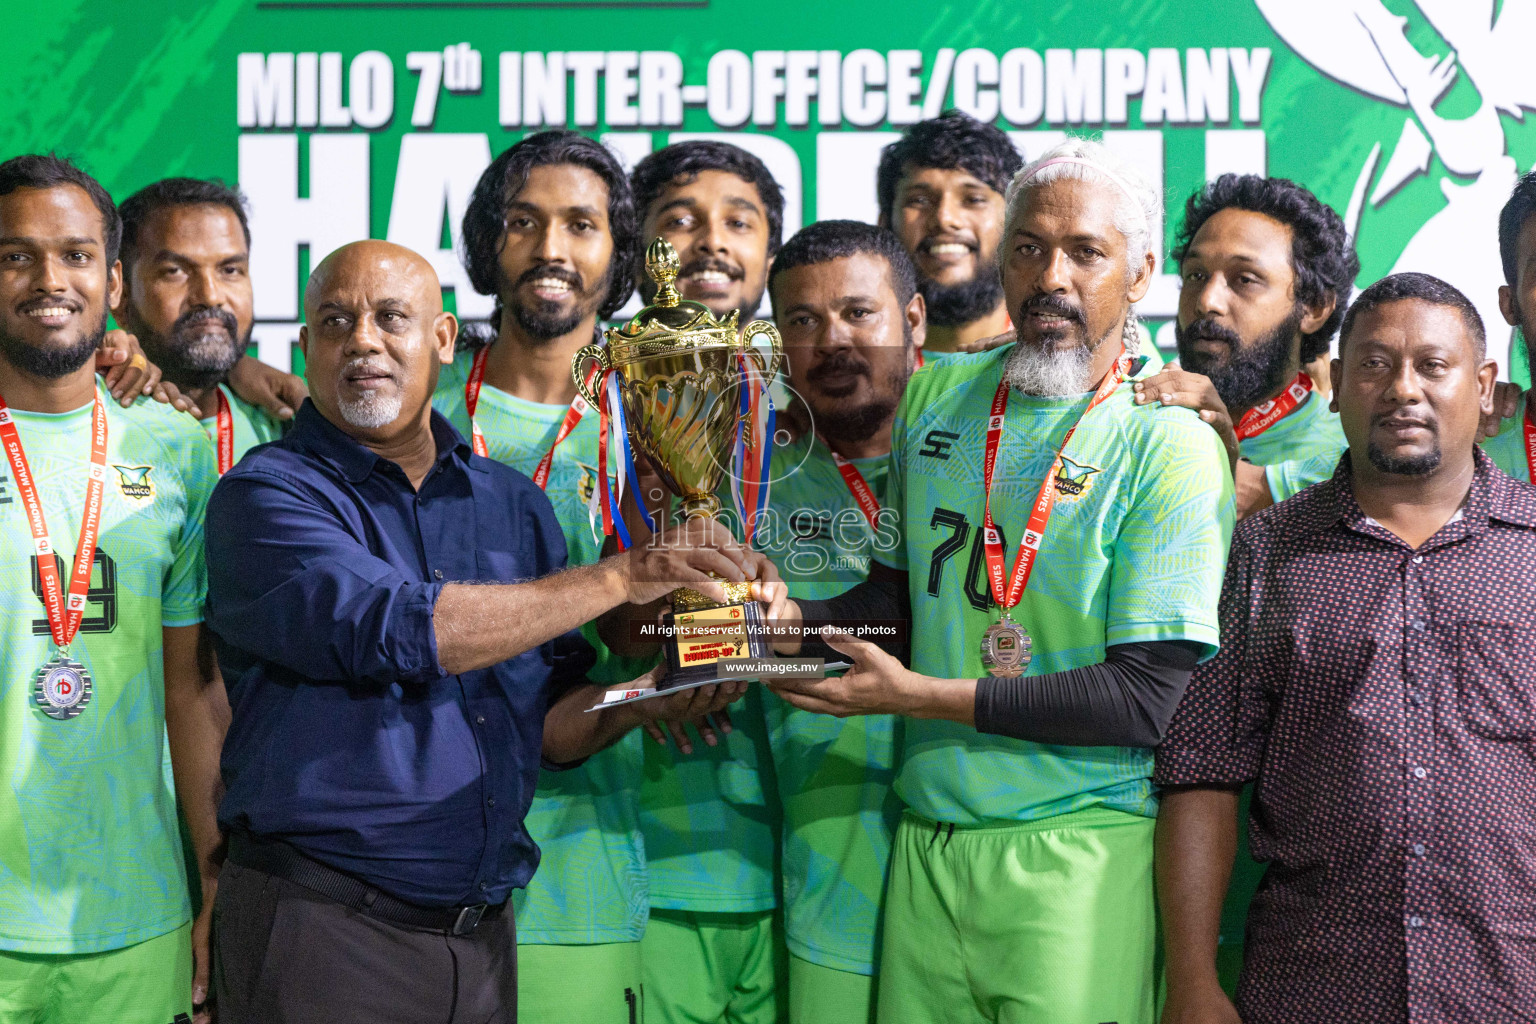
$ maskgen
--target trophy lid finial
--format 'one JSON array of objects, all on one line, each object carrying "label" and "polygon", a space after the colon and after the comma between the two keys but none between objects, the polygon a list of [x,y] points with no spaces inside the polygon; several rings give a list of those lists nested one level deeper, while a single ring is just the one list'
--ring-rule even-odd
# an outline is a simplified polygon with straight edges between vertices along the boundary
[{"label": "trophy lid finial", "polygon": [[673,307],[678,305],[681,298],[674,285],[680,269],[680,260],[674,248],[665,238],[657,237],[648,246],[645,258],[647,273],[659,286],[653,305],[660,307]]}]

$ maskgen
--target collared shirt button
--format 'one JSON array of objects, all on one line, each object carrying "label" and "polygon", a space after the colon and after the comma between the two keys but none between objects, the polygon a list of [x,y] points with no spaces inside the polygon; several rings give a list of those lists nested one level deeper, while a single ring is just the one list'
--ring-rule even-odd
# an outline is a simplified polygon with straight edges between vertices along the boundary
[{"label": "collared shirt button", "polygon": [[480,725],[484,725],[486,721],[485,715],[477,715],[476,720],[476,724]]},{"label": "collared shirt button", "polygon": [[1408,925],[1412,928],[1421,928],[1424,924],[1424,920],[1419,916],[1415,915],[1408,918]]},{"label": "collared shirt button", "polygon": [[440,580],[444,579],[443,573],[441,569],[433,569],[433,575],[435,579]]},{"label": "collared shirt button", "polygon": [[1411,772],[1416,779],[1424,779],[1427,775],[1427,771],[1422,767],[1414,767]]},{"label": "collared shirt button", "polygon": [[1421,619],[1415,619],[1411,621],[1411,626],[1415,631],[1424,632],[1426,628],[1426,623]]},{"label": "collared shirt button", "polygon": [[487,804],[489,807],[493,807],[496,805],[496,801],[494,797],[489,797],[487,800]]},{"label": "collared shirt button", "polygon": [[1412,844],[1411,849],[1414,855],[1421,857],[1425,855],[1426,849],[1424,844],[1418,843]]},{"label": "collared shirt button", "polygon": [[1422,563],[1424,559],[1422,555],[1415,555],[1412,559],[1412,563],[1418,564]]},{"label": "collared shirt button", "polygon": [[478,887],[481,892],[488,891],[489,887],[488,883],[484,882],[480,882]]},{"label": "collared shirt button", "polygon": [[1409,697],[1410,702],[1416,706],[1422,706],[1425,701],[1424,695],[1421,691],[1415,690],[1410,692]]}]

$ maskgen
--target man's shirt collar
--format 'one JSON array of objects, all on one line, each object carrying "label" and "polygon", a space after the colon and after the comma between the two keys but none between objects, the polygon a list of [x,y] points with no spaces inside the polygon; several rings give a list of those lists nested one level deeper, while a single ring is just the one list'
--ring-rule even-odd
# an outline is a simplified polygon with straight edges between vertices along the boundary
[{"label": "man's shirt collar", "polygon": [[[324,417],[310,400],[306,399],[297,414],[291,437],[307,451],[333,465],[346,479],[355,484],[367,478],[382,460],[376,453]],[[430,414],[430,424],[437,452],[436,462],[438,466],[450,458],[469,468],[484,472],[484,468],[476,465],[470,446],[446,418],[433,408]]]}]

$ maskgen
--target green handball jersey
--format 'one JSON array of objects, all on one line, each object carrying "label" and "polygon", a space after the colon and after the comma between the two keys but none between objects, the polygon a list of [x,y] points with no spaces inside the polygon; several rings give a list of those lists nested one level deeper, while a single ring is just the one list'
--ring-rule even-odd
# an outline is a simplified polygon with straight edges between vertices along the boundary
[{"label": "green handball jersey", "polygon": [[[263,409],[241,399],[225,384],[219,384],[218,389],[229,403],[233,429],[233,458],[237,464],[252,447],[281,439],[286,430],[286,425],[269,414]],[[217,417],[216,408],[214,414],[201,419],[202,425],[217,454]]]},{"label": "green handball jersey", "polygon": [[[92,696],[77,718],[61,721],[46,716],[34,701],[35,674],[53,652],[25,510],[8,461],[0,457],[0,575],[7,596],[0,611],[0,767],[7,779],[0,791],[0,950],[41,954],[82,954],[120,949],[173,931],[191,919],[165,729],[162,628],[200,624],[207,584],[202,529],[207,499],[217,479],[213,452],[194,418],[143,397],[124,410],[98,382],[106,409],[108,441],[100,532],[84,617],[69,650],[92,676]],[[44,512],[62,583],[67,587],[83,511],[91,455],[91,405],[60,415],[11,410]]]},{"label": "green handball jersey", "polygon": [[[795,956],[822,966],[867,975],[875,972],[878,927],[889,858],[900,807],[891,790],[897,720],[894,716],[865,716],[842,719],[801,711],[766,690],[763,701],[782,809],[782,867],[787,946]],[[877,533],[860,509],[825,444],[807,435],[773,452],[771,500],[754,543],[779,569],[792,599],[821,600],[840,594],[867,578],[871,553],[877,545],[893,546],[901,535],[889,525],[895,514],[883,510],[878,521],[886,525]],[[889,460],[884,456],[852,461],[876,497],[883,491]]]},{"label": "green handball jersey", "polygon": [[[542,771],[525,826],[542,851],[539,868],[526,890],[513,893],[519,943],[546,945],[584,945],[638,941],[644,931],[648,908],[645,854],[637,810],[639,781],[642,773],[642,734],[638,729],[574,769],[557,772]],[[555,451],[546,490],[564,534],[571,566],[598,561],[602,544],[589,523],[587,501],[596,485],[598,416],[590,412]],[[486,384],[480,390],[476,419],[484,435],[489,456],[531,477],[558,433],[569,407],[528,402]],[[433,405],[467,438],[471,432],[465,404],[465,387],[474,353],[462,351],[441,374]],[[651,662],[617,657],[602,644],[590,623],[581,629],[599,657],[589,677],[597,683],[627,682],[649,669]]]},{"label": "green handball jersey", "polygon": [[1240,442],[1240,453],[1246,461],[1264,468],[1273,500],[1277,503],[1298,493],[1307,487],[1331,477],[1339,457],[1348,446],[1337,415],[1329,411],[1327,398],[1314,390],[1297,408],[1261,433]]},{"label": "green handball jersey", "polygon": [[[1135,406],[1129,382],[1081,420],[1055,477],[1056,502],[1027,588],[1013,615],[1034,641],[1028,675],[1046,674],[1102,662],[1108,645],[1187,639],[1214,653],[1219,638],[1217,603],[1234,516],[1232,489],[1224,451],[1215,432],[1188,409]],[[1012,346],[955,359],[913,377],[896,416],[885,506],[897,510],[904,543],[874,558],[909,575],[913,620],[913,669],[943,679],[983,676],[978,649],[984,630],[999,617],[990,592],[983,545],[983,458],[990,406]],[[954,722],[906,721],[895,791],[914,812],[931,820],[968,826],[1031,821],[1098,806],[1145,816],[1155,815],[1151,749],[1051,746],[984,734]],[[1014,392],[1007,405],[991,504],[1011,572],[1024,524],[1059,445],[1092,396],[1040,398]]]},{"label": "green handball jersey", "polygon": [[1503,421],[1498,434],[1485,439],[1482,443],[1483,450],[1492,458],[1499,469],[1518,480],[1529,483],[1536,483],[1532,478],[1525,445],[1524,414],[1524,409],[1518,414]]}]

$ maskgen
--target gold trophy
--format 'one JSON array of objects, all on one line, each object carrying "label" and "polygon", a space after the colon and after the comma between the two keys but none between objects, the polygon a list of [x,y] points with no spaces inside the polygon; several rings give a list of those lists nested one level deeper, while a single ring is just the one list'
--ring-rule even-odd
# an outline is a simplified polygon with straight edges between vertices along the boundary
[{"label": "gold trophy", "polygon": [[[736,310],[721,323],[704,304],[681,298],[673,285],[680,268],[679,256],[667,241],[657,237],[646,250],[646,271],[659,288],[654,300],[625,325],[605,331],[606,344],[585,345],[573,358],[573,377],[585,401],[599,408],[608,371],[615,371],[629,442],[643,453],[668,488],[681,499],[684,516],[716,517],[722,508],[717,494],[731,457],[743,416],[741,359],[751,360],[765,383],[771,381],[782,360],[782,340],[773,324],[759,319],[739,331]],[[720,678],[717,662],[727,658],[768,657],[771,649],[762,632],[761,610],[747,583],[723,582],[730,602],[720,605],[689,587],[680,587],[670,594],[671,611],[663,619],[669,671],[661,689]],[[771,355],[766,359],[753,345],[758,338],[766,338]],[[757,445],[770,445],[772,438],[757,438]]]}]

